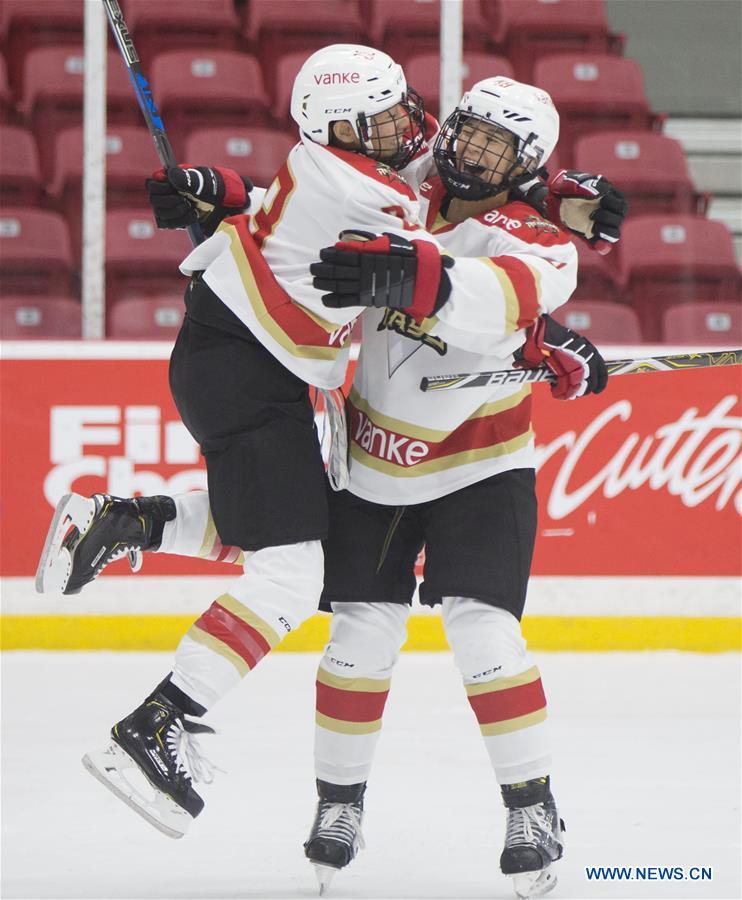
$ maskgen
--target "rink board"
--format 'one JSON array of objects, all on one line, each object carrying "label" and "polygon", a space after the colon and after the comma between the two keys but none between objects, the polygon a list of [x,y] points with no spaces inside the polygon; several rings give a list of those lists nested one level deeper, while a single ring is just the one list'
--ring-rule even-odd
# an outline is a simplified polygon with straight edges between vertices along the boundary
[{"label": "rink board", "polygon": [[[573,403],[553,402],[545,385],[534,385],[533,396],[538,463],[539,529],[524,630],[535,649],[656,649],[727,650],[739,647],[741,529],[740,524],[740,367],[731,367],[612,378],[605,393]],[[168,345],[156,343],[20,342],[2,344],[2,505],[0,509],[0,574],[3,580],[2,640],[4,648],[167,649],[218,593],[200,590],[183,607],[181,586],[217,575],[222,582],[235,576],[234,566],[148,553],[145,572],[154,583],[151,589],[125,575],[125,563],[118,563],[81,597],[82,607],[72,609],[67,598],[55,598],[51,607],[33,593],[31,582],[53,507],[64,492],[172,493],[205,488],[205,473],[198,449],[179,421],[167,384]],[[438,617],[419,614],[411,620],[409,649],[442,649],[446,646]],[[326,639],[327,617],[317,616],[286,641],[286,649],[319,649]],[[608,358],[626,358],[689,348],[651,348],[611,347]],[[143,610],[135,602],[142,592],[150,601]]]},{"label": "rink board", "polygon": [[[701,652],[741,651],[742,645],[739,587],[737,578],[534,578],[530,583],[523,630],[532,650],[575,651],[602,651],[671,649]],[[7,650],[171,650],[197,617],[228,584],[228,579],[205,577],[178,578],[138,575],[135,582],[131,577],[112,576],[102,579],[75,598],[36,595],[31,578],[12,578],[2,580],[3,614],[0,620],[0,648]],[[439,651],[448,649],[439,612],[415,605],[409,623],[409,638],[404,650]],[[320,651],[327,642],[330,616],[318,613],[282,641],[277,651]]]}]

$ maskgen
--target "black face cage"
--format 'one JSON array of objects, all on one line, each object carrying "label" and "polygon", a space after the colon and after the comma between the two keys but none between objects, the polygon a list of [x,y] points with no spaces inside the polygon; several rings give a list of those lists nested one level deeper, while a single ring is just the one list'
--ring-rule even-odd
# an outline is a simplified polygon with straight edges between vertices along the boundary
[{"label": "black face cage", "polygon": [[[433,156],[440,177],[449,195],[466,200],[479,200],[494,196],[530,179],[538,167],[538,160],[526,154],[526,150],[536,139],[534,132],[524,141],[508,129],[484,117],[457,109],[443,122],[433,148]],[[481,162],[492,133],[493,125],[506,136],[511,138],[516,160],[501,176],[496,161],[494,169]],[[465,140],[460,137],[464,124],[472,127],[472,134]],[[514,175],[515,169],[524,168],[522,174]],[[477,127],[479,123],[487,125],[487,129]],[[475,145],[474,137],[479,137]],[[462,167],[466,160],[466,170]]]},{"label": "black face cage", "polygon": [[[360,152],[371,158],[379,160],[395,170],[403,169],[414,157],[419,152],[425,141],[425,116],[423,100],[415,90],[408,87],[407,91],[400,103],[406,115],[393,116],[390,109],[376,114],[369,119],[365,114],[359,113],[357,120],[357,127],[361,140]],[[390,153],[374,146],[376,129],[387,122],[394,122],[397,150]],[[367,146],[370,141],[372,149]]]}]

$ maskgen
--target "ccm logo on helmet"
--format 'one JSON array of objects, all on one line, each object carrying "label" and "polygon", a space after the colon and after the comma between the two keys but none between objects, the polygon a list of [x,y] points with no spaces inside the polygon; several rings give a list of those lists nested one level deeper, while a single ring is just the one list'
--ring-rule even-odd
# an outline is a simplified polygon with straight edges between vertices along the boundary
[{"label": "ccm logo on helmet", "polygon": [[320,85],[345,84],[351,83],[355,84],[360,82],[360,74],[357,72],[333,72],[331,73],[315,74],[314,77],[315,84]]}]

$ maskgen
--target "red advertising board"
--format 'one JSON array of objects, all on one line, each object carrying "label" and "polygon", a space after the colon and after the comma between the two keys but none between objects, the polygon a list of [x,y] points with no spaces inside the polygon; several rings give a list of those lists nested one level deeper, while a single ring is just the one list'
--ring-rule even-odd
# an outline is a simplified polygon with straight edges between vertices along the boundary
[{"label": "red advertising board", "polygon": [[[552,400],[546,385],[535,385],[534,421],[539,451],[539,530],[534,575],[736,575],[740,570],[740,528],[742,465],[740,458],[740,375],[738,366],[612,378],[604,395],[566,403]],[[54,503],[63,493],[105,491],[120,495],[180,492],[205,487],[205,475],[198,451],[180,422],[169,393],[165,359],[45,359],[7,358],[2,360],[1,576],[33,576]],[[147,574],[215,574],[215,564],[156,555],[147,560]],[[124,574],[125,563],[118,563],[113,574]]]}]

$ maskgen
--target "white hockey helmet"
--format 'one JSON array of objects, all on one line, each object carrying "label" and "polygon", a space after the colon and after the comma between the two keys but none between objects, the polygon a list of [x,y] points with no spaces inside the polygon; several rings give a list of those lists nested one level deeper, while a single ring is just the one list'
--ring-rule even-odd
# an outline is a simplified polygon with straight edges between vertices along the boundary
[{"label": "white hockey helmet", "polygon": [[[544,165],[556,146],[559,134],[559,116],[549,94],[540,88],[515,81],[509,77],[495,76],[478,82],[464,94],[456,109],[443,124],[434,147],[434,156],[439,173],[450,194],[466,199],[478,199],[498,193],[532,177],[535,172]],[[491,171],[463,171],[460,163],[462,152],[459,139],[463,126],[468,123],[470,127],[478,123],[497,126],[498,130],[509,133],[514,139],[515,161],[508,171],[494,182]]]},{"label": "white hockey helmet", "polygon": [[317,51],[306,60],[295,79],[291,100],[291,114],[302,132],[315,142],[326,146],[331,141],[331,122],[348,120],[361,144],[360,152],[373,157],[380,157],[371,140],[369,121],[373,117],[402,103],[409,115],[413,126],[400,133],[400,157],[383,160],[400,169],[412,158],[424,141],[423,112],[422,104],[415,92],[409,91],[403,69],[386,54],[368,46],[348,44],[334,44]]}]

